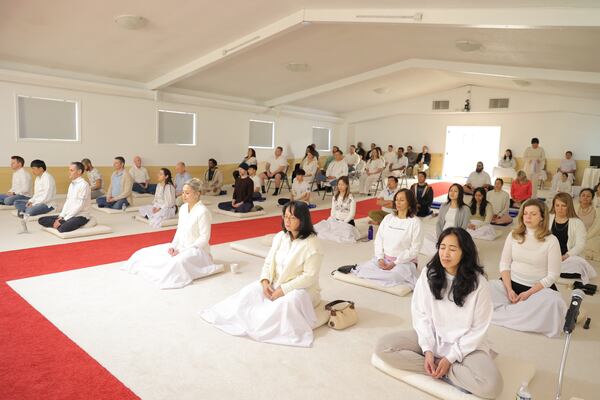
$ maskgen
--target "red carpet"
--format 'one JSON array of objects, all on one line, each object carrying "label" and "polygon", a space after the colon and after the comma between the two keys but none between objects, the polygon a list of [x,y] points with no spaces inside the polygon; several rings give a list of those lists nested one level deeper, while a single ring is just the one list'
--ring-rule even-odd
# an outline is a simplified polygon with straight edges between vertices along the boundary
[{"label": "red carpet", "polygon": [[454,183],[450,182],[435,182],[437,183],[433,183],[429,186],[431,186],[434,192],[434,198],[445,194],[448,193],[449,187]]},{"label": "red carpet", "polygon": [[[175,230],[164,231],[29,249],[4,252],[0,253],[0,399],[22,400],[35,399],[120,399],[135,399],[138,397],[34,309],[6,284],[7,281],[99,265],[125,260],[139,248],[170,241]],[[213,225],[211,244],[218,244],[262,235],[275,232],[281,228],[281,218],[276,216],[253,220],[245,220]],[[358,202],[356,218],[366,217],[368,210],[376,208],[375,199]],[[330,209],[312,211],[313,222],[317,222],[329,216]]]}]

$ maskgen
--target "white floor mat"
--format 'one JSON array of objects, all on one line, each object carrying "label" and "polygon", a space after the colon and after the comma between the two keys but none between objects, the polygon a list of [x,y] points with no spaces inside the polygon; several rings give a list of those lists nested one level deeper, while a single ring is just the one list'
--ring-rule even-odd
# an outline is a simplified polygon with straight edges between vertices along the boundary
[{"label": "white floor mat", "polygon": [[347,274],[342,273],[336,270],[332,275],[333,278],[340,281],[360,286],[371,289],[379,290],[388,293],[399,296],[405,296],[413,291],[411,288],[405,285],[400,285],[389,287],[385,287],[367,279],[357,277],[351,273]]}]

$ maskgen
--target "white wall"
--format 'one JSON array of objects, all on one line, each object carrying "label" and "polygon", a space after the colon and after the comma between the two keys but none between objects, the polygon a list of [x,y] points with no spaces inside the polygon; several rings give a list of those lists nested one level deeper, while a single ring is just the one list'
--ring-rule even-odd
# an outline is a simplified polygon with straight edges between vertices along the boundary
[{"label": "white wall", "polygon": [[[429,146],[432,153],[444,153],[446,126],[451,125],[494,125],[501,126],[501,150],[511,148],[514,154],[520,157],[529,144],[532,137],[538,137],[546,152],[548,158],[561,158],[566,150],[573,150],[575,159],[586,160],[591,155],[600,155],[600,102],[591,100],[480,88],[472,88],[472,113],[445,113],[431,112],[431,103],[433,99],[451,99],[451,110],[456,105],[464,103],[465,88],[440,94],[431,95],[348,114],[348,120],[353,121],[352,128],[348,130],[348,138],[350,142],[362,141],[366,143],[375,142],[381,146],[391,144],[405,146],[411,144],[416,150],[425,144]],[[510,110],[501,112],[483,112],[487,107],[487,100],[492,97],[510,97]]]},{"label": "white wall", "polygon": [[[16,154],[23,156],[27,162],[34,158],[44,159],[49,166],[59,166],[84,157],[91,158],[95,165],[110,166],[114,156],[123,155],[129,164],[133,155],[140,154],[147,165],[173,165],[180,159],[191,165],[206,165],[208,158],[213,157],[221,163],[237,163],[245,155],[248,144],[248,121],[252,118],[275,121],[276,125],[275,143],[284,147],[289,157],[303,155],[305,148],[312,140],[312,126],[331,127],[335,142],[339,139],[341,132],[339,125],[316,116],[296,117],[271,113],[264,115],[246,111],[238,111],[188,104],[159,102],[146,98],[128,97],[54,88],[17,83],[0,82],[0,134],[2,141],[0,148],[0,165],[8,165],[10,156]],[[16,94],[53,98],[66,98],[79,100],[81,104],[81,143],[67,142],[16,141]],[[158,108],[197,112],[197,146],[158,145],[156,137],[156,113]],[[258,150],[259,161],[264,160],[271,154],[272,150]]]}]

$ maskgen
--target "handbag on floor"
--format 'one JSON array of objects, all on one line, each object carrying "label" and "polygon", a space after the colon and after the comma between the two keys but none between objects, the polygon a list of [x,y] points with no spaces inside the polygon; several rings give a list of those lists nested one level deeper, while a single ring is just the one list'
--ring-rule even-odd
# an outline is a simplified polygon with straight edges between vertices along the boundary
[{"label": "handbag on floor", "polygon": [[328,326],[337,330],[342,330],[347,328],[356,324],[358,320],[354,302],[343,300],[335,300],[325,305],[325,310],[329,312],[329,317]]},{"label": "handbag on floor", "polygon": [[350,273],[351,271],[357,267],[357,264],[354,264],[350,265],[345,265],[338,268],[330,273],[333,275],[336,271],[341,273],[346,274]]}]

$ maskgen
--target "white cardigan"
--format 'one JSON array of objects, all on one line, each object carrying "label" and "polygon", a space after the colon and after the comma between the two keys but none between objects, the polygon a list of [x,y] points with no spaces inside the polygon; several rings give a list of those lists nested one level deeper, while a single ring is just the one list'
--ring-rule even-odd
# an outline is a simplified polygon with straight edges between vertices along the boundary
[{"label": "white cardigan", "polygon": [[395,263],[399,264],[411,262],[415,262],[423,243],[423,232],[420,219],[416,217],[406,218],[402,219],[393,214],[389,214],[384,217],[377,232],[374,243],[375,255],[376,259],[383,259],[385,255],[392,257],[396,257]]},{"label": "white cardigan", "polygon": [[[589,239],[596,236],[600,236],[600,208],[595,208],[594,210],[595,214],[595,218],[593,223],[591,227],[587,230],[587,239]],[[580,211],[580,206],[579,204],[575,206],[575,207],[577,215],[579,215]]]},{"label": "white cardigan", "polygon": [[[567,254],[570,256],[575,256],[582,255],[585,248],[585,245],[587,233],[584,223],[578,218],[569,218],[568,229]],[[550,228],[553,223],[555,218],[555,214],[550,214],[549,222]]]},{"label": "white cardigan", "polygon": [[212,217],[210,212],[203,203],[199,201],[189,212],[187,202],[179,209],[179,213],[177,230],[170,247],[176,249],[180,252],[190,249],[195,248],[210,254],[209,242],[211,234],[211,227]]},{"label": "white cardigan", "polygon": [[[323,253],[320,246],[319,239],[314,235],[304,239],[296,239],[292,241],[288,233],[281,231],[274,237],[272,245],[263,265],[260,277],[261,281],[265,279],[275,288],[280,287],[285,295],[296,289],[305,289],[309,294],[315,307],[320,301],[319,273],[323,257]],[[278,266],[276,261],[278,252],[284,252],[284,265]],[[277,273],[279,267],[282,273]]]},{"label": "white cardigan", "polygon": [[478,275],[478,287],[466,297],[462,307],[457,306],[454,302],[448,299],[448,290],[451,286],[454,277],[446,273],[448,288],[442,290],[442,299],[438,300],[432,295],[427,278],[427,267],[422,272],[416,284],[413,295],[411,305],[413,327],[417,333],[419,345],[424,353],[431,350],[435,357],[446,357],[450,363],[460,362],[469,354],[476,350],[481,350],[489,354],[489,346],[486,339],[486,334],[493,315],[493,305],[488,281],[482,275]]},{"label": "white cardigan", "polygon": [[153,207],[162,209],[175,207],[176,203],[175,189],[174,185],[170,184],[164,184],[159,183],[156,187],[155,198],[154,196]]}]

